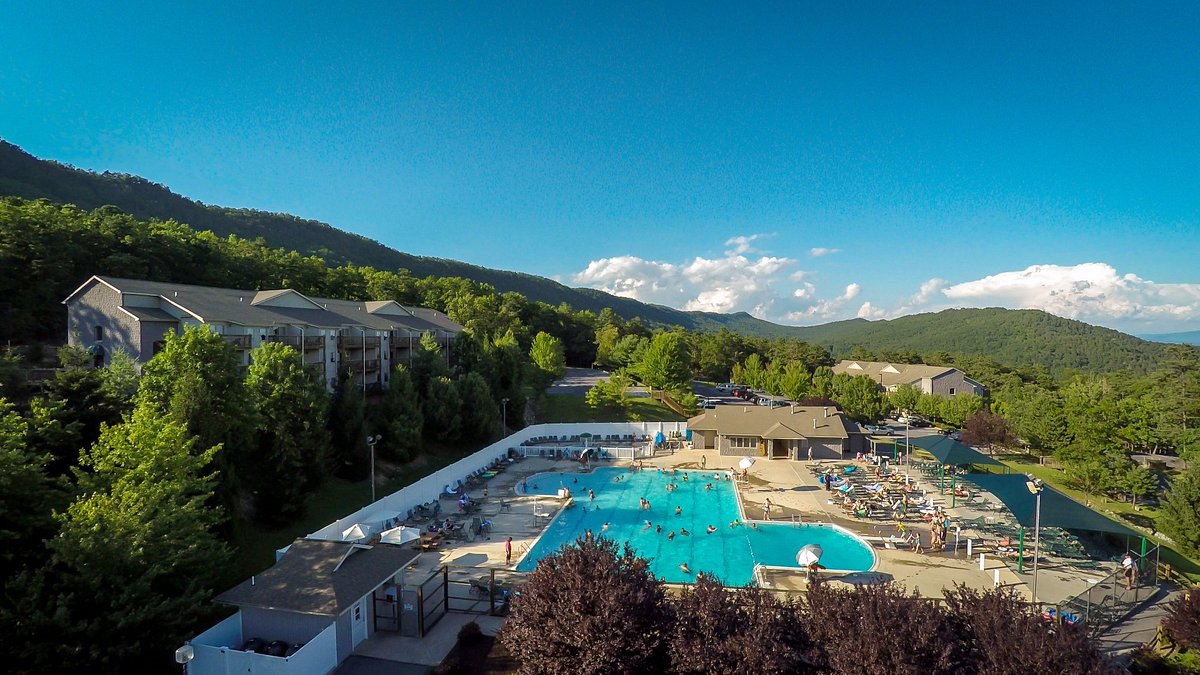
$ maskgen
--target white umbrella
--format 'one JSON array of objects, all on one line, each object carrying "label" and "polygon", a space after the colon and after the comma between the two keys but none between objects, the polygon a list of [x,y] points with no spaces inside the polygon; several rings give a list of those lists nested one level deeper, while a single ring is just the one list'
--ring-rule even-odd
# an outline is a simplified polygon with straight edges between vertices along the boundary
[{"label": "white umbrella", "polygon": [[748,469],[756,462],[753,458],[746,456],[739,461],[738,467],[742,469]]},{"label": "white umbrella", "polygon": [[381,533],[381,543],[395,544],[399,545],[421,538],[420,529],[411,527],[399,526],[385,531]]},{"label": "white umbrella", "polygon": [[823,553],[822,547],[818,544],[809,544],[800,548],[796,557],[797,563],[803,567],[807,567],[819,561]]},{"label": "white umbrella", "polygon": [[354,525],[343,531],[341,537],[343,541],[360,541],[369,538],[374,528],[369,525],[359,523]]}]

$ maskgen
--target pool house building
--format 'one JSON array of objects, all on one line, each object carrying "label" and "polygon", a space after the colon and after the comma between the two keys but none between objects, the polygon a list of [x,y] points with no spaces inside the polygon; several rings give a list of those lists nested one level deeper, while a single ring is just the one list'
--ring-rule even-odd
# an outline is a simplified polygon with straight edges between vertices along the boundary
[{"label": "pool house building", "polygon": [[748,406],[718,406],[688,420],[687,425],[692,434],[692,446],[698,450],[715,450],[721,455],[738,455],[761,456],[771,459],[806,460],[810,455],[815,459],[839,459],[865,450],[866,438],[856,425],[834,407],[808,406],[770,407]]}]

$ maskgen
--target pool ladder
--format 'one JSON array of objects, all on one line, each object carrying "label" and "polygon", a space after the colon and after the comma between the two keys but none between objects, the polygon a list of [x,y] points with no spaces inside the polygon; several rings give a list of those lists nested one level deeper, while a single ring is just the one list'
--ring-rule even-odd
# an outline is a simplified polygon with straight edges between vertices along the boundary
[{"label": "pool ladder", "polygon": [[794,528],[796,528],[803,524],[802,516],[798,514],[793,514],[791,517],[791,521]]}]

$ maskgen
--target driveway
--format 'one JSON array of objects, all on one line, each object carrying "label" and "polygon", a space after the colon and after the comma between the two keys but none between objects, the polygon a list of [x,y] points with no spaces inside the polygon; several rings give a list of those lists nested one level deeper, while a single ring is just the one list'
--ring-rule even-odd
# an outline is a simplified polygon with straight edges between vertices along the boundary
[{"label": "driveway", "polygon": [[553,383],[547,390],[547,394],[555,395],[560,394],[579,396],[584,396],[600,380],[608,378],[610,374],[606,371],[580,368],[567,368],[563,378]]}]

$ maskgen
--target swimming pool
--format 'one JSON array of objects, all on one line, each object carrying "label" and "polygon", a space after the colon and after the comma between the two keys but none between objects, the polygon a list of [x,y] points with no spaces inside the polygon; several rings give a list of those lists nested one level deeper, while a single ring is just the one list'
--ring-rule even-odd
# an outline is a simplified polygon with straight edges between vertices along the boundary
[{"label": "swimming pool", "polygon": [[[709,572],[731,587],[751,582],[755,564],[796,568],[795,555],[803,544],[818,543],[825,550],[821,562],[829,570],[868,571],[874,566],[875,556],[870,546],[854,535],[831,525],[757,522],[757,529],[746,525],[731,527],[729,523],[741,518],[732,480],[714,479],[714,472],[687,471],[668,475],[653,469],[631,472],[626,469],[602,468],[586,474],[568,473],[542,473],[526,480],[527,494],[556,495],[560,487],[570,488],[576,506],[562,511],[518,564],[517,570],[532,571],[541,558],[591,531],[602,535],[620,542],[628,541],[639,556],[649,559],[652,572],[672,583],[692,583],[695,577],[680,570],[680,563],[686,563],[693,572]],[[649,511],[639,506],[642,497],[651,502]],[[678,486],[673,492],[665,489],[670,482]],[[706,530],[710,524],[718,529],[709,535]],[[588,497],[588,488],[595,492],[594,501]],[[728,472],[716,472],[723,478]]]}]

